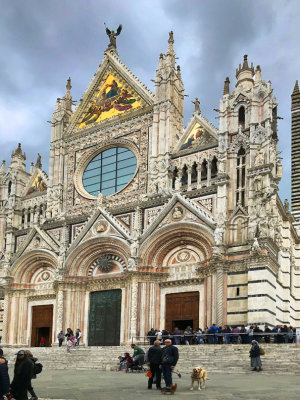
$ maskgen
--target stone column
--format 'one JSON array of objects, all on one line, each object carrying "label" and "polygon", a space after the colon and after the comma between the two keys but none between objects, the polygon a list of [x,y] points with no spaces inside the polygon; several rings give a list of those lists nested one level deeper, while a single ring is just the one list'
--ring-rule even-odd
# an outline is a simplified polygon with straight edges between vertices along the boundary
[{"label": "stone column", "polygon": [[63,331],[63,319],[64,299],[64,294],[63,290],[59,289],[58,289],[57,293],[56,302],[56,324],[55,341],[56,345],[58,342],[57,335],[62,329]]},{"label": "stone column", "polygon": [[138,299],[138,283],[136,279],[134,278],[131,283],[131,309],[130,328],[130,340],[132,337],[135,341],[135,339],[137,332],[137,319]]},{"label": "stone column", "polygon": [[216,322],[218,326],[222,326],[223,324],[223,271],[222,269],[218,269],[216,273]]},{"label": "stone column", "polygon": [[211,186],[210,185],[211,177],[211,161],[208,161],[207,168],[207,187]]},{"label": "stone column", "polygon": [[189,165],[187,170],[188,176],[188,183],[187,181],[188,186],[188,190],[191,190],[191,183],[192,167],[190,166]]},{"label": "stone column", "polygon": [[201,163],[198,163],[197,168],[197,187],[200,188],[201,188]]},{"label": "stone column", "polygon": [[8,344],[7,341],[8,315],[9,297],[8,293],[9,292],[5,291],[4,298],[4,310],[3,317],[2,330],[2,334],[1,345],[6,345]]}]

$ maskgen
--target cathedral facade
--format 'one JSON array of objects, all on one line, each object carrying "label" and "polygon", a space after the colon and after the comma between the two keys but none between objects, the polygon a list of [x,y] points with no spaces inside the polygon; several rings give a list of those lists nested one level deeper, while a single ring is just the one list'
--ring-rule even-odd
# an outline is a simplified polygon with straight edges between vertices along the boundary
[{"label": "cathedral facade", "polygon": [[8,167],[3,163],[0,172],[0,272],[2,345],[38,346],[41,336],[45,337],[47,345],[57,344],[57,333],[70,327],[82,329],[84,345],[118,345],[145,336],[151,327],[171,330],[191,325],[194,329],[212,325],[267,324],[271,327],[280,324],[300,325],[300,240],[287,202],[283,205],[277,193],[282,173],[281,161],[277,147],[277,105],[270,82],[262,79],[260,67],[249,66],[246,55],[236,72],[236,82],[233,91],[227,77],[218,111],[219,127],[215,127],[201,114],[198,98],[194,102],[195,108],[187,127],[183,127],[184,86],[179,66],[176,66],[173,33],[170,32],[167,52],[160,55],[154,81],[155,91],[151,92],[120,60],[116,47],[115,33],[111,31],[110,44],[104,54],[104,58],[76,109],[72,110],[71,79],[67,82],[65,96],[57,100],[51,123],[49,175],[43,170],[40,155],[27,173],[25,163],[26,156],[20,144],[13,153]]}]

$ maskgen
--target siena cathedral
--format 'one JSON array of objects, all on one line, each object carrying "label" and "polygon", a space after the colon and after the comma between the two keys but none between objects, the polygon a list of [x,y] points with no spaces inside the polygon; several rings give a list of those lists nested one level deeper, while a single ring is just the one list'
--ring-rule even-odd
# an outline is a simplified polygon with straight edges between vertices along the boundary
[{"label": "siena cathedral", "polygon": [[[248,64],[247,55],[236,70],[236,81],[233,88],[226,77],[218,110],[218,128],[212,125],[201,112],[199,99],[194,100],[194,111],[185,129],[183,124],[184,86],[174,50],[173,31],[169,35],[167,52],[160,54],[154,78],[154,94],[120,60],[116,46],[116,37],[120,32],[120,26],[117,32],[107,30],[110,41],[102,62],[76,108],[72,110],[71,79],[67,80],[65,96],[57,100],[51,122],[49,174],[43,170],[40,154],[27,172],[25,149],[20,143],[13,152],[8,166],[3,161],[0,171],[0,326],[3,345],[37,346],[43,336],[48,346],[57,344],[57,333],[69,327],[82,330],[84,345],[120,345],[146,335],[150,327],[171,330],[191,325],[195,329],[212,325],[267,324],[272,327],[278,324],[300,325],[300,238],[297,233],[300,219],[300,177],[296,172],[297,157],[293,157],[293,181],[292,212],[286,199],[283,205],[278,195],[278,185],[282,176],[282,165],[278,150],[277,105],[270,82],[262,79],[261,67]],[[292,145],[300,136],[300,94],[297,82],[292,97]]]}]

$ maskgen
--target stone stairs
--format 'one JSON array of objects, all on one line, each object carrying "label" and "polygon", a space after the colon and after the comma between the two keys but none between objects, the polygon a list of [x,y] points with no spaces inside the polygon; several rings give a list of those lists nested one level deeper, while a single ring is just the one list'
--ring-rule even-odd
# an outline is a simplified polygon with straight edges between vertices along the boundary
[{"label": "stone stairs", "polygon": [[[229,373],[242,374],[249,373],[250,369],[250,362],[249,353],[250,345],[202,345],[178,346],[180,357],[177,367],[181,373],[190,373],[191,369],[196,366],[201,366],[210,372],[219,373]],[[66,349],[66,345],[60,348],[56,347],[51,348],[28,348],[35,355],[43,365],[45,369],[69,369],[86,370],[90,369],[107,370],[113,370],[117,368],[118,356],[128,352],[132,355],[132,349],[128,346],[98,347],[87,347],[81,346],[74,351],[71,350],[71,354],[67,354]],[[294,344],[262,344],[266,354],[262,357],[263,369],[263,373],[268,374],[300,374],[300,347]],[[12,366],[16,358],[15,354],[20,348],[8,348],[3,348],[4,352],[4,356],[8,359],[9,365]],[[140,346],[146,350],[149,346]]]}]

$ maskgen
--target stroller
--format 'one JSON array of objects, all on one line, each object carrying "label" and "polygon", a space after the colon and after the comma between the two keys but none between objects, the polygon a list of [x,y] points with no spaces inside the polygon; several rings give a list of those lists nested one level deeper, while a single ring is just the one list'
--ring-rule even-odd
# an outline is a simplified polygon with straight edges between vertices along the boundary
[{"label": "stroller", "polygon": [[126,368],[126,372],[133,372],[135,371],[140,372],[145,372],[148,370],[144,367],[145,363],[145,356],[144,354],[140,354],[137,359],[134,360],[133,363],[129,364],[127,364]]}]

